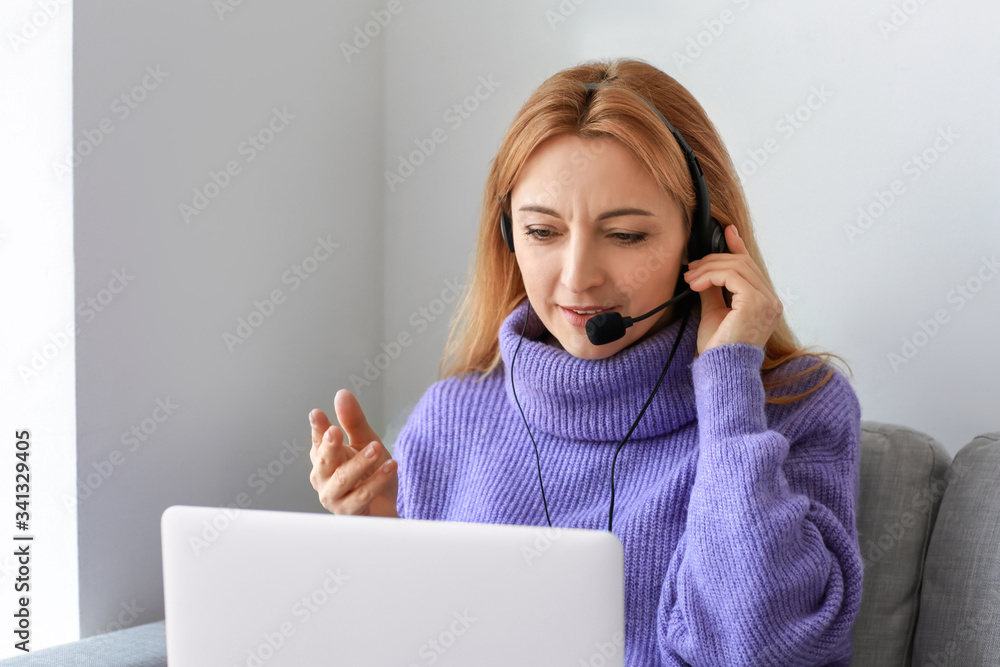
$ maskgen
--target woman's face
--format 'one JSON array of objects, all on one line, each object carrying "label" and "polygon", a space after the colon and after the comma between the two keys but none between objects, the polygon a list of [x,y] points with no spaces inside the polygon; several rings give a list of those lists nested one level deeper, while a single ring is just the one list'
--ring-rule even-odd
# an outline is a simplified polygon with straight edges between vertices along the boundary
[{"label": "woman's face", "polygon": [[588,338],[584,322],[594,315],[578,316],[567,309],[614,310],[625,316],[638,317],[672,298],[682,262],[686,260],[686,239],[681,208],[667,193],[663,192],[623,144],[613,139],[585,139],[561,134],[542,143],[528,158],[510,196],[516,257],[531,306],[562,349],[579,358],[600,359],[608,357],[658,331],[673,320],[673,305],[626,329],[624,338],[596,347]]}]

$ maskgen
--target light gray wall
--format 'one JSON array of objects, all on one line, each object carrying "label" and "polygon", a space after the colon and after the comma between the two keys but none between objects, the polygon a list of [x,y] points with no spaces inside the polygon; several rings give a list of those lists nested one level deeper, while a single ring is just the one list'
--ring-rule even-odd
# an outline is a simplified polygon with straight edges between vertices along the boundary
[{"label": "light gray wall", "polygon": [[[1000,255],[1000,191],[993,184],[1000,172],[999,90],[996,81],[1000,52],[991,30],[1000,18],[1000,7],[982,0],[939,3],[851,1],[818,7],[790,1],[724,0],[712,3],[523,1],[474,5],[452,0],[421,5],[388,36],[386,95],[386,165],[395,168],[397,156],[442,123],[442,111],[473,92],[478,76],[491,74],[503,85],[395,192],[386,191],[386,284],[384,341],[410,329],[408,315],[434,298],[445,279],[464,275],[474,245],[483,183],[504,131],[532,89],[557,70],[599,57],[641,57],[686,85],[710,113],[742,174],[759,242],[791,325],[804,344],[835,352],[848,361],[866,419],[906,424],[933,435],[953,453],[977,434],[997,428],[999,355],[993,350],[1000,325],[1000,276],[984,262]],[[435,377],[448,327],[442,322],[429,327],[384,374],[385,410],[396,428]],[[891,202],[881,216],[852,236],[861,207],[878,209],[878,197]],[[922,171],[910,160],[926,151],[935,161]],[[797,113],[806,120],[795,125],[784,117]],[[952,142],[936,139],[951,128]],[[956,289],[968,283],[968,299]]]},{"label": "light gray wall", "polygon": [[[126,604],[143,612],[123,615],[126,626],[163,618],[159,516],[169,504],[228,505],[246,492],[253,508],[322,511],[308,482],[309,450],[280,458],[285,443],[309,447],[308,413],[314,406],[328,409],[356,359],[374,352],[382,328],[382,190],[379,183],[383,126],[383,45],[377,39],[348,63],[338,44],[368,19],[375,2],[325,3],[294,0],[280,3],[242,3],[220,16],[209,2],[79,2],[75,13],[74,122],[77,143],[103,126],[112,128],[75,169],[75,245],[77,301],[104,298],[101,311],[77,316],[78,476],[89,488],[79,502],[81,634],[85,636],[115,628]],[[185,221],[179,208],[232,160],[238,172],[201,213]],[[228,345],[223,337],[277,289],[284,298],[242,344]],[[246,140],[270,125],[275,108],[295,117],[274,123],[274,139],[255,155]],[[324,262],[309,263],[320,237],[338,245]],[[297,263],[316,270],[307,281],[282,278]],[[381,395],[366,396],[366,408],[381,419]],[[118,99],[139,86],[134,110]],[[279,474],[268,481],[255,471],[269,466]],[[147,67],[160,70],[159,81],[148,75]],[[136,426],[144,439],[124,435]],[[124,270],[126,282],[115,281],[114,272]],[[177,407],[157,410],[158,400]]]}]

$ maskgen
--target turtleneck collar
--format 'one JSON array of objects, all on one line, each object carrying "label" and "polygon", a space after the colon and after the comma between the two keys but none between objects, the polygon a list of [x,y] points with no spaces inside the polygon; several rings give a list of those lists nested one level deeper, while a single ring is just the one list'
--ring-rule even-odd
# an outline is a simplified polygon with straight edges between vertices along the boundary
[{"label": "turtleneck collar", "polygon": [[[514,390],[531,431],[573,439],[595,441],[620,441],[628,432],[656,384],[681,328],[683,317],[653,335],[605,359],[594,360],[577,358],[561,348],[541,342],[547,331],[526,297],[504,321],[499,332],[499,344],[504,367],[505,390],[511,405],[517,409],[511,386],[511,361],[514,361]],[[697,348],[697,332],[700,319],[698,308],[688,318],[686,329],[665,377],[630,439],[648,438],[671,432],[695,419],[696,408],[691,369]],[[518,348],[525,317],[529,318],[523,340]]]}]

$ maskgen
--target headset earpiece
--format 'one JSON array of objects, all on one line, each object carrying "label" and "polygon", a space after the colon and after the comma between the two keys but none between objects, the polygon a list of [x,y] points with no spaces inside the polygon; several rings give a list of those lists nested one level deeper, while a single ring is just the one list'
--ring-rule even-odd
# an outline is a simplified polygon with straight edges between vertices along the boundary
[{"label": "headset earpiece", "polygon": [[511,253],[515,252],[514,247],[512,223],[511,217],[506,213],[504,209],[502,196],[498,195],[498,199],[500,203],[500,221],[501,235]]},{"label": "headset earpiece", "polygon": [[711,221],[712,230],[711,235],[711,253],[725,253],[729,252],[725,238],[724,227],[712,216]]}]

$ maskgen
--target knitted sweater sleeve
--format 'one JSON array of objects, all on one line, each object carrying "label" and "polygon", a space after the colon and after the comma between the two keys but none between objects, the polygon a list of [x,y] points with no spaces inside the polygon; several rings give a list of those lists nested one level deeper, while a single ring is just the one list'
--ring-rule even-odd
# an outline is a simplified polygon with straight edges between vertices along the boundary
[{"label": "knitted sweater sleeve", "polygon": [[396,510],[399,518],[427,518],[421,515],[426,509],[426,500],[414,496],[419,490],[418,480],[420,469],[428,467],[428,457],[432,455],[428,448],[435,421],[435,413],[440,402],[439,396],[443,385],[441,381],[432,384],[417,403],[397,436],[392,448],[392,456],[397,462],[398,493]]},{"label": "knitted sweater sleeve", "polygon": [[[863,568],[855,521],[860,475],[860,404],[845,377],[837,371],[822,387],[799,401],[780,406],[780,417],[768,424],[760,369],[765,353],[760,347],[741,343],[712,347],[692,363],[698,419],[699,454],[683,534],[667,568],[657,614],[658,645],[665,665],[848,665],[851,655],[851,629],[860,604]],[[814,386],[825,374],[827,367],[807,375],[806,388]]]}]

